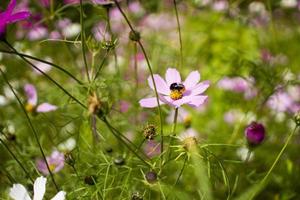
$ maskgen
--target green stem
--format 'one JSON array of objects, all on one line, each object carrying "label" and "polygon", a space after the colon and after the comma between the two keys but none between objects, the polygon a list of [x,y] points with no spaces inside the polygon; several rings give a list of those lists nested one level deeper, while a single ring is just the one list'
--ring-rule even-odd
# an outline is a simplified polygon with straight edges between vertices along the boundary
[{"label": "green stem", "polygon": [[279,153],[276,158],[271,167],[268,171],[264,178],[261,181],[261,183],[265,182],[271,173],[278,162],[280,158],[285,150],[292,137],[295,133],[298,127],[297,125],[292,132],[291,132],[286,141],[284,145]]},{"label": "green stem", "polygon": [[63,68],[56,64],[49,62],[45,60],[40,59],[26,54],[21,53],[17,53],[14,51],[12,51],[0,50],[1,53],[15,54],[21,56],[44,63],[54,67],[55,68],[56,68],[64,73],[77,82],[78,84],[82,85],[84,84],[69,72]]},{"label": "green stem", "polygon": [[25,58],[25,57],[18,53],[18,52],[9,42],[5,40],[4,43],[12,49],[21,59],[27,63],[32,67],[38,71],[44,76],[52,82],[65,93],[72,99],[83,107],[86,108],[88,108],[83,104],[77,99],[72,95],[57,82],[52,78],[37,67],[32,63]]},{"label": "green stem", "polygon": [[248,149],[247,155],[245,161],[246,165],[248,163],[251,157],[252,150],[250,149]]},{"label": "green stem", "polygon": [[179,181],[181,176],[182,176],[184,170],[188,159],[188,155],[186,153],[183,165],[179,174],[174,185],[174,187],[177,185]]},{"label": "green stem", "polygon": [[[292,137],[295,133],[298,127],[296,124],[296,127],[294,129],[289,135],[281,150],[277,156],[275,160],[265,176],[264,177],[259,183],[260,185],[264,185],[266,182],[269,176],[275,167],[282,155],[290,141]],[[250,199],[253,199],[255,196],[259,191],[255,192],[257,193],[254,193]]]},{"label": "green stem", "polygon": [[177,6],[177,4],[176,0],[173,0],[175,13],[176,15],[177,27],[179,40],[180,46],[180,68],[182,68],[183,62],[183,50],[182,39],[181,28],[179,18]]},{"label": "green stem", "polygon": [[[143,53],[147,63],[148,69],[150,73],[151,79],[152,80],[156,98],[158,107],[158,111],[160,120],[160,129],[161,147],[160,165],[161,169],[163,165],[163,151],[164,147],[163,130],[163,124],[162,113],[160,104],[159,100],[159,96],[157,90],[156,84],[155,82],[153,73],[151,65],[148,57],[144,47],[141,41],[139,41],[141,40],[137,41]],[[132,32],[136,32],[135,31],[128,18],[120,6],[117,0],[113,0],[119,10],[123,16],[126,21]]]},{"label": "green stem", "polygon": [[131,152],[145,164],[151,168],[152,169],[153,167],[138,154],[135,150],[131,148],[129,144],[122,139],[119,135],[115,133],[114,128],[113,130],[106,118],[101,119],[103,120],[103,121],[109,129],[114,136],[128,148]]},{"label": "green stem", "polygon": [[[26,169],[22,164],[18,158],[16,156],[6,144],[0,137],[0,141],[6,149],[16,161],[25,173],[29,178],[33,184],[34,181],[27,170]],[[2,131],[1,133],[3,134]]]},{"label": "green stem", "polygon": [[168,151],[168,159],[170,158],[172,153],[171,148],[173,141],[173,139],[176,135],[177,119],[178,117],[178,108],[175,108],[174,118],[173,120],[172,131],[170,137]]},{"label": "green stem", "polygon": [[84,62],[86,74],[86,75],[89,83],[91,81],[90,78],[89,74],[87,61],[86,56],[85,43],[86,45],[85,36],[84,24],[83,13],[83,9],[82,0],[80,0],[80,16],[81,32],[81,40],[82,54]]},{"label": "green stem", "polygon": [[110,50],[111,49],[107,49],[105,53],[104,58],[103,58],[99,67],[97,70],[93,79],[95,81],[97,78],[99,74],[103,67],[107,57]]},{"label": "green stem", "polygon": [[30,119],[29,115],[28,115],[26,110],[20,99],[9,82],[4,73],[0,67],[0,71],[5,82],[6,82],[10,89],[13,93],[17,100],[21,108],[24,113],[30,127],[33,133],[35,139],[38,145],[43,158],[45,162],[50,175],[53,183],[54,184],[57,191],[59,191],[59,188],[55,181],[53,174],[51,171],[48,163],[44,152],[40,142],[38,138],[37,133]]}]

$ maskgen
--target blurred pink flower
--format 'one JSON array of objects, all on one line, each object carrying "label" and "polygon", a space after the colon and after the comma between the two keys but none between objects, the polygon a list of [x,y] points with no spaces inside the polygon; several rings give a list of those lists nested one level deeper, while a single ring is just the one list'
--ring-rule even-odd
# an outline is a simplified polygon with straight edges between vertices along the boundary
[{"label": "blurred pink flower", "polygon": [[114,3],[114,1],[112,0],[90,0],[95,4],[104,5],[108,5]]},{"label": "blurred pink flower", "polygon": [[111,36],[108,32],[106,25],[104,22],[100,22],[98,23],[93,27],[92,32],[94,36],[94,38],[98,41],[107,41],[111,40]]},{"label": "blurred pink flower", "polygon": [[130,107],[130,103],[129,102],[124,100],[120,100],[119,102],[119,106],[120,112],[124,113],[128,111]]},{"label": "blurred pink flower", "polygon": [[25,95],[26,93],[27,99],[26,110],[29,112],[36,112],[41,113],[53,111],[57,109],[57,106],[55,106],[51,104],[47,103],[43,103],[39,105],[37,105],[38,100],[36,88],[31,84],[26,84],[24,87]]},{"label": "blurred pink flower", "polygon": [[64,0],[64,4],[79,4],[80,2],[80,0]]},{"label": "blurred pink flower", "polygon": [[[52,173],[56,173],[63,169],[65,160],[64,155],[64,154],[56,150],[52,152],[51,156],[47,156],[46,159],[50,169]],[[38,159],[36,162],[37,169],[44,175],[49,175],[49,172],[46,163],[44,159]]]},{"label": "blurred pink flower", "polygon": [[6,31],[6,27],[7,25],[18,21],[23,20],[29,17],[30,15],[31,14],[27,11],[25,11],[14,13],[13,12],[16,6],[16,0],[11,0],[6,10],[5,11],[0,13],[0,38],[4,37],[5,31]]},{"label": "blurred pink flower", "polygon": [[257,92],[257,90],[253,87],[254,79],[252,78],[250,78],[247,80],[240,77],[235,77],[231,78],[227,77],[225,77],[218,81],[218,87],[222,89],[239,93],[244,93],[244,94],[245,99],[250,99],[256,96]]},{"label": "blurred pink flower", "polygon": [[50,0],[41,0],[39,1],[41,5],[41,6],[45,7],[49,7],[50,5]]},{"label": "blurred pink flower", "polygon": [[270,97],[267,102],[267,106],[273,110],[277,112],[287,112],[296,113],[300,108],[300,104],[294,101],[292,97],[287,93],[284,91],[280,90],[271,96]]},{"label": "blurred pink flower", "polygon": [[219,0],[217,1],[212,4],[212,8],[213,10],[221,12],[222,11],[226,11],[228,9],[229,5],[227,1],[228,0]]},{"label": "blurred pink flower", "polygon": [[149,142],[148,140],[144,146],[144,151],[146,155],[150,158],[152,158],[159,155],[161,151],[161,147],[160,143],[157,142],[153,140],[149,140]]},{"label": "blurred pink flower", "polygon": [[[42,62],[36,61],[32,61],[33,64],[39,69],[45,73],[49,72],[52,68],[52,66],[48,64]],[[48,57],[44,58],[43,60],[50,62],[52,62],[52,59]],[[34,72],[39,75],[42,75],[42,73],[35,69],[34,68]]]},{"label": "blurred pink flower", "polygon": [[[157,89],[159,96],[160,104],[167,104],[173,106],[177,108],[183,105],[183,104],[187,104],[192,107],[199,107],[204,103],[207,98],[208,97],[204,95],[200,95],[209,87],[209,82],[207,81],[202,82],[198,83],[200,80],[200,75],[198,71],[194,71],[190,73],[184,82],[182,82],[181,77],[179,73],[176,69],[172,68],[168,68],[165,75],[166,81],[161,77],[157,74],[154,75],[154,79]],[[145,98],[139,101],[140,105],[143,107],[152,108],[157,106],[157,100],[155,96],[150,98]],[[148,79],[148,83],[151,89],[154,90],[153,82],[150,76]]]}]

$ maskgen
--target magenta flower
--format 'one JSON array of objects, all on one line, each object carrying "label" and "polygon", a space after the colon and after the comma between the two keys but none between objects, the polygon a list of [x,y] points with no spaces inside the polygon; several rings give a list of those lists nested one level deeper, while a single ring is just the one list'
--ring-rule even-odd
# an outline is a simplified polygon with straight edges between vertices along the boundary
[{"label": "magenta flower", "polygon": [[14,8],[15,10],[16,4],[16,0],[11,0],[6,10],[5,11],[0,13],[0,38],[4,37],[5,31],[6,31],[6,27],[7,25],[18,21],[23,20],[29,17],[30,15],[30,13],[26,11],[19,12],[15,13],[13,13]]},{"label": "magenta flower", "polygon": [[258,145],[262,143],[265,137],[266,132],[264,127],[263,124],[257,123],[258,122],[253,122],[247,126],[245,130],[245,134],[247,141],[250,146],[254,146]]},{"label": "magenta flower", "polygon": [[[56,173],[63,169],[65,160],[64,155],[64,154],[56,150],[52,152],[51,156],[47,156],[46,159],[50,169],[52,173]],[[44,175],[49,175],[49,172],[46,163],[44,159],[38,159],[36,162],[37,169]]]},{"label": "magenta flower", "polygon": [[[204,103],[207,98],[208,97],[204,95],[200,95],[209,87],[209,82],[207,81],[202,82],[198,83],[200,80],[200,75],[198,71],[194,71],[189,74],[185,81],[182,82],[181,77],[178,71],[173,68],[167,69],[165,77],[166,81],[160,76],[156,74],[154,75],[154,79],[157,89],[159,96],[160,104],[167,104],[173,106],[177,108],[184,104],[187,104],[192,107],[199,107]],[[157,101],[155,96],[151,98],[145,98],[139,101],[140,105],[143,107],[151,108],[157,106]],[[155,90],[153,84],[151,77],[148,78],[148,83],[151,89]]]},{"label": "magenta flower", "polygon": [[46,103],[46,102],[39,105],[37,105],[38,100],[36,88],[31,84],[27,84],[24,86],[24,90],[27,97],[27,102],[26,107],[25,107],[28,112],[36,112],[41,113],[53,111],[57,109],[57,106],[51,105],[53,104]]}]

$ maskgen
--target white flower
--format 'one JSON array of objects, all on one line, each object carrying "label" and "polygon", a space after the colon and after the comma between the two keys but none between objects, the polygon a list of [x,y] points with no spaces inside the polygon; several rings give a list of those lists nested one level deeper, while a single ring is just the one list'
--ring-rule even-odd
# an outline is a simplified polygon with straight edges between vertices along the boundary
[{"label": "white flower", "polygon": [[249,161],[252,161],[254,157],[254,153],[252,152],[250,152],[250,156],[247,154],[249,153],[249,149],[245,147],[242,147],[236,150],[238,151],[236,152],[238,157],[243,161],[246,161],[247,157],[249,156]]},{"label": "white flower", "polygon": [[[23,185],[19,184],[14,184],[12,188],[10,188],[10,190],[9,194],[12,199],[17,200],[31,200],[31,199],[27,191]],[[34,193],[33,200],[42,200],[44,196],[46,189],[46,187],[45,189],[47,179],[42,176],[35,180],[33,189]],[[61,191],[57,193],[51,200],[64,200],[65,198],[66,193],[63,191]]]},{"label": "white flower", "polygon": [[282,7],[289,8],[293,8],[297,6],[297,1],[295,0],[282,0],[280,3]]},{"label": "white flower", "polygon": [[72,151],[76,146],[76,140],[74,138],[70,137],[70,138],[63,142],[58,145],[58,149],[61,151],[68,152]]}]

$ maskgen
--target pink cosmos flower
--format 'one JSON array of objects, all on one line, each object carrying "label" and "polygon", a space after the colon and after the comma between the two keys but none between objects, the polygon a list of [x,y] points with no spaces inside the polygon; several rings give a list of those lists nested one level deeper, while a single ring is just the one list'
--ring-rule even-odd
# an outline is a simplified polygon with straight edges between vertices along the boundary
[{"label": "pink cosmos flower", "polygon": [[15,13],[13,13],[14,8],[15,10],[16,4],[16,0],[11,0],[6,10],[5,11],[0,13],[0,38],[4,37],[5,31],[6,31],[6,27],[7,25],[18,21],[23,20],[29,17],[30,15],[30,13],[26,11],[19,12]]},{"label": "pink cosmos flower", "polygon": [[[166,81],[161,77],[157,74],[154,75],[154,79],[157,89],[159,96],[160,104],[168,104],[177,108],[183,105],[183,104],[187,104],[192,107],[199,107],[204,103],[207,98],[208,97],[204,95],[200,95],[209,87],[209,82],[207,81],[202,82],[198,83],[200,80],[200,75],[198,71],[194,71],[189,74],[185,81],[182,81],[179,73],[176,69],[172,68],[168,68],[165,75]],[[157,101],[155,96],[151,98],[144,98],[139,102],[142,107],[152,108],[157,106]],[[148,78],[148,83],[151,89],[155,90],[153,84],[151,77]]]},{"label": "pink cosmos flower", "polygon": [[[47,156],[46,159],[50,169],[52,173],[56,173],[63,169],[65,160],[64,155],[64,154],[56,150],[52,152],[51,156]],[[44,175],[49,175],[49,172],[46,163],[44,159],[38,159],[36,162],[37,169]]]},{"label": "pink cosmos flower", "polygon": [[36,112],[41,113],[53,111],[57,109],[57,106],[51,105],[53,104],[46,103],[46,102],[39,105],[37,105],[38,100],[36,88],[31,84],[26,84],[24,87],[25,95],[26,93],[27,99],[26,110],[29,112]]}]

